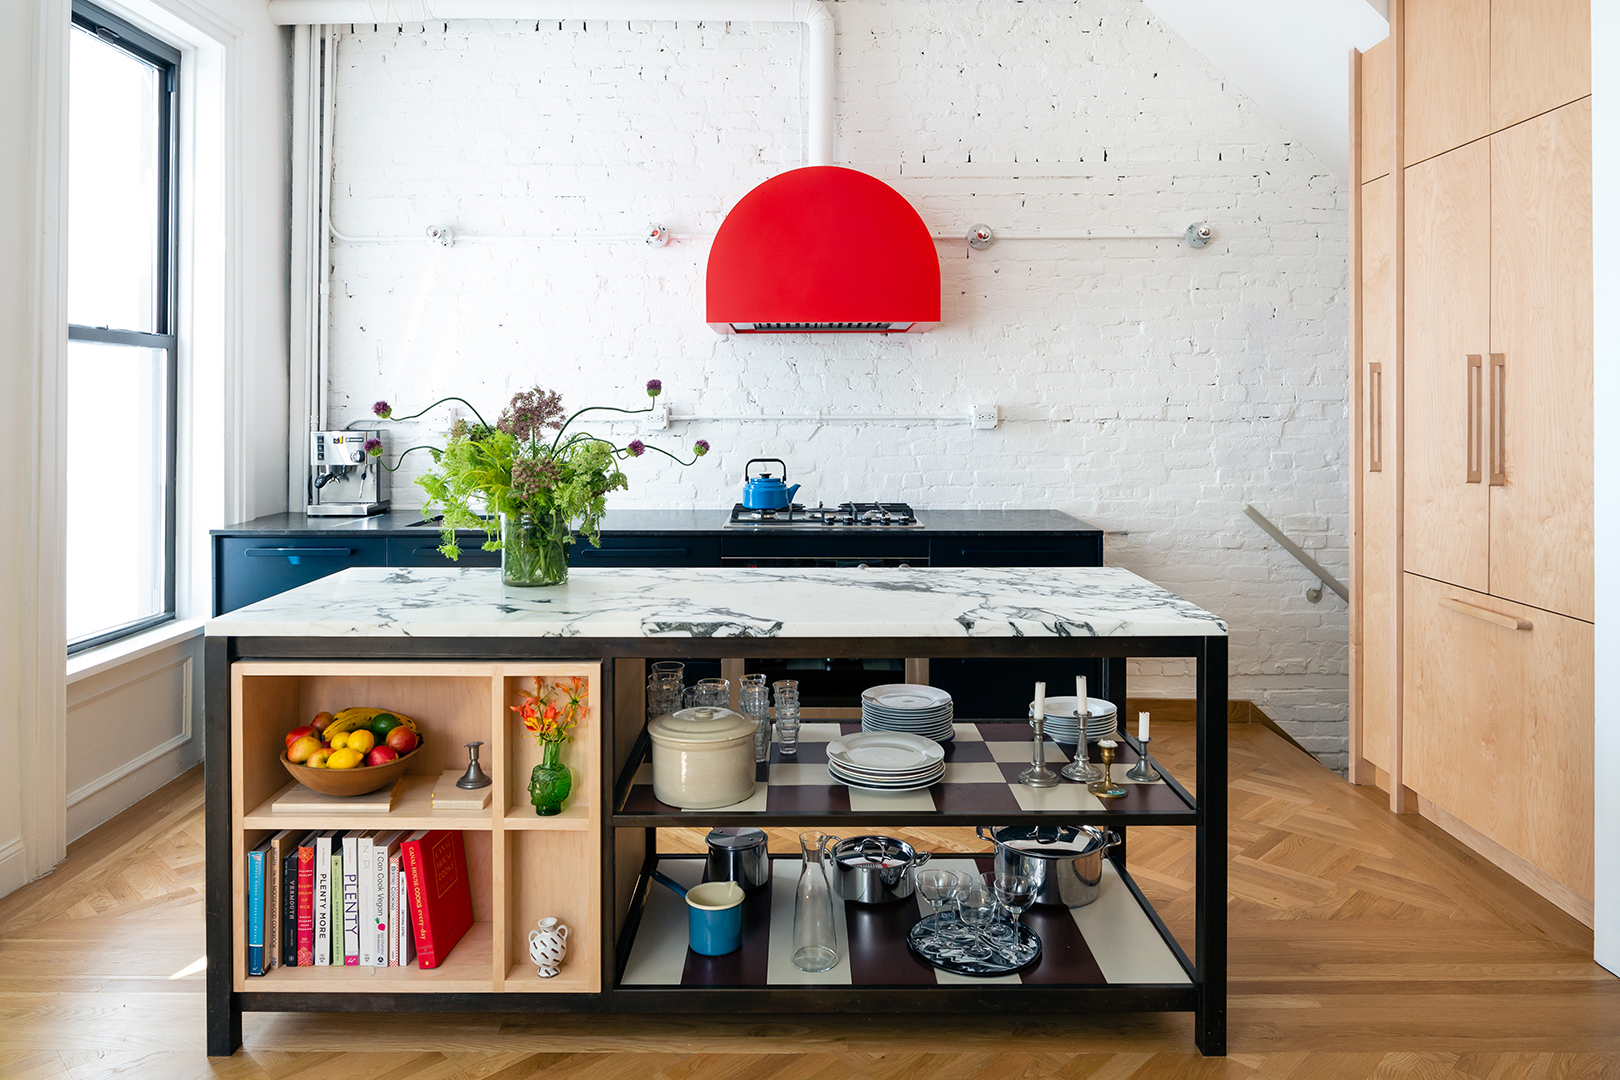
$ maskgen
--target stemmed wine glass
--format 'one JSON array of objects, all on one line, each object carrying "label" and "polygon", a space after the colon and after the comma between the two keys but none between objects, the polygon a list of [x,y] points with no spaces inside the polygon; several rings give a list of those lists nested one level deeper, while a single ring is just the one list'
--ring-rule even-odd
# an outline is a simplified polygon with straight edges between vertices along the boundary
[{"label": "stemmed wine glass", "polygon": [[961,882],[957,874],[951,871],[939,869],[930,869],[919,872],[916,879],[918,892],[929,904],[934,914],[940,914],[957,898]]},{"label": "stemmed wine glass", "polygon": [[987,932],[995,920],[996,904],[993,892],[977,879],[962,879],[960,883],[957,896],[959,918],[963,924],[973,932],[973,939],[963,943],[963,947],[970,957],[976,959],[988,959],[995,951]]},{"label": "stemmed wine glass", "polygon": [[994,891],[998,904],[1008,913],[1015,932],[1022,914],[1033,904],[1035,897],[1035,883],[1031,877],[1025,874],[1003,872],[994,874]]}]

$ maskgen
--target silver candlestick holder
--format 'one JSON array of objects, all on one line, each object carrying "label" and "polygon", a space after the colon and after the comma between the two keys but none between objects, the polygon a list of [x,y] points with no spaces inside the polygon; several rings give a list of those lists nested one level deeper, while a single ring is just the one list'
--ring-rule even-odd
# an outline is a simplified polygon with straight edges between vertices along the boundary
[{"label": "silver candlestick holder", "polygon": [[1044,713],[1038,713],[1035,719],[1031,766],[1020,774],[1019,781],[1023,785],[1039,789],[1053,788],[1059,785],[1059,776],[1046,765],[1044,750]]},{"label": "silver candlestick holder", "polygon": [[1126,774],[1127,779],[1142,783],[1151,783],[1159,781],[1162,777],[1151,761],[1148,747],[1152,740],[1147,737],[1142,737],[1138,739],[1139,745],[1139,760]]},{"label": "silver candlestick holder", "polygon": [[1088,761],[1088,738],[1085,728],[1086,721],[1084,713],[1081,713],[1080,730],[1075,756],[1061,771],[1062,776],[1073,781],[1089,783],[1103,778],[1102,770]]}]

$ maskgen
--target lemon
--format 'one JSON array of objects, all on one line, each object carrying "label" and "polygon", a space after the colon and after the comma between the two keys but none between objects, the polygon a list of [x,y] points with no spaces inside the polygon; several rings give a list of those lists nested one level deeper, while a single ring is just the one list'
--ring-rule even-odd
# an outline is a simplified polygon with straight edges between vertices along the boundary
[{"label": "lemon", "polygon": [[331,749],[335,751],[347,747],[350,733],[341,732],[331,736],[328,744]]},{"label": "lemon", "polygon": [[363,728],[348,733],[346,747],[363,755],[369,752],[376,744],[376,737],[370,730]]},{"label": "lemon", "polygon": [[327,768],[341,770],[351,769],[359,765],[365,756],[352,748],[345,747],[332,752],[327,762]]}]

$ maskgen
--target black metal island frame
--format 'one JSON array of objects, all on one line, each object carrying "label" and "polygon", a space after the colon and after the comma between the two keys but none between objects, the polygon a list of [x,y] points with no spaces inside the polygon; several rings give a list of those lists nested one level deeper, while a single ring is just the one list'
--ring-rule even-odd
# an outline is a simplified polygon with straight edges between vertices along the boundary
[{"label": "black metal island frame", "polygon": [[[506,590],[494,570],[352,569],[225,615],[208,624],[206,777],[208,1052],[230,1055],[241,1043],[243,1011],[938,1013],[1194,1012],[1196,1046],[1208,1056],[1226,1053],[1227,627],[1216,617],[1120,568],[581,569],[562,588]],[[1043,793],[1016,784],[1030,746],[1026,686],[1006,686],[1004,717],[973,723],[959,715],[943,781],[922,793],[869,793],[836,785],[825,772],[825,740],[859,725],[806,725],[798,758],[759,765],[754,798],[719,810],[681,811],[658,802],[650,789],[644,687],[648,661],[736,657],[742,638],[749,657],[910,656],[1102,660],[1104,696],[1124,714],[1128,657],[1192,657],[1197,669],[1196,798],[1169,776],[1105,805],[1071,782]],[[648,881],[659,863],[680,877],[680,860],[657,849],[659,827],[872,827],[1001,825],[1034,822],[1109,826],[1192,825],[1196,830],[1195,946],[1189,959],[1130,876],[1124,842],[1109,853],[1100,900],[1082,909],[1032,908],[1024,917],[1046,943],[1039,963],[1019,975],[992,981],[939,975],[905,950],[905,934],[919,914],[911,902],[839,911],[841,965],[819,978],[796,973],[782,954],[798,860],[779,862],[777,883],[747,901],[743,947],[728,957],[706,959],[684,948],[685,927]],[[475,925],[436,969],[278,966],[251,977],[245,969],[245,853],[277,830],[461,829],[465,840]],[[320,710],[367,703],[413,715],[428,733],[387,815],[283,814],[270,806],[291,783],[280,761],[283,733]],[[539,819],[526,799],[528,771],[540,756],[508,709],[536,680],[584,677],[588,708],[566,755],[577,782],[563,815]],[[442,770],[465,765],[464,742],[484,741],[493,799],[486,811],[433,811],[432,788]],[[559,916],[574,930],[561,974],[542,980],[528,957],[526,934],[540,916]],[[1116,779],[1138,755],[1138,742],[1122,732]],[[1075,748],[1048,744],[1058,763]]]}]

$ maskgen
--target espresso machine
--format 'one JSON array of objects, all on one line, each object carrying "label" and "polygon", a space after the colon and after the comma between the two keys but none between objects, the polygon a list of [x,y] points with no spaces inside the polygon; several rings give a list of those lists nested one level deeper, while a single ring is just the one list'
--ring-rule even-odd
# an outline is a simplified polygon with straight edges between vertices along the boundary
[{"label": "espresso machine", "polygon": [[362,516],[386,511],[389,507],[388,490],[388,472],[382,466],[382,458],[367,455],[363,445],[369,439],[385,439],[381,430],[337,430],[310,432],[309,474],[306,514],[313,516]]}]

